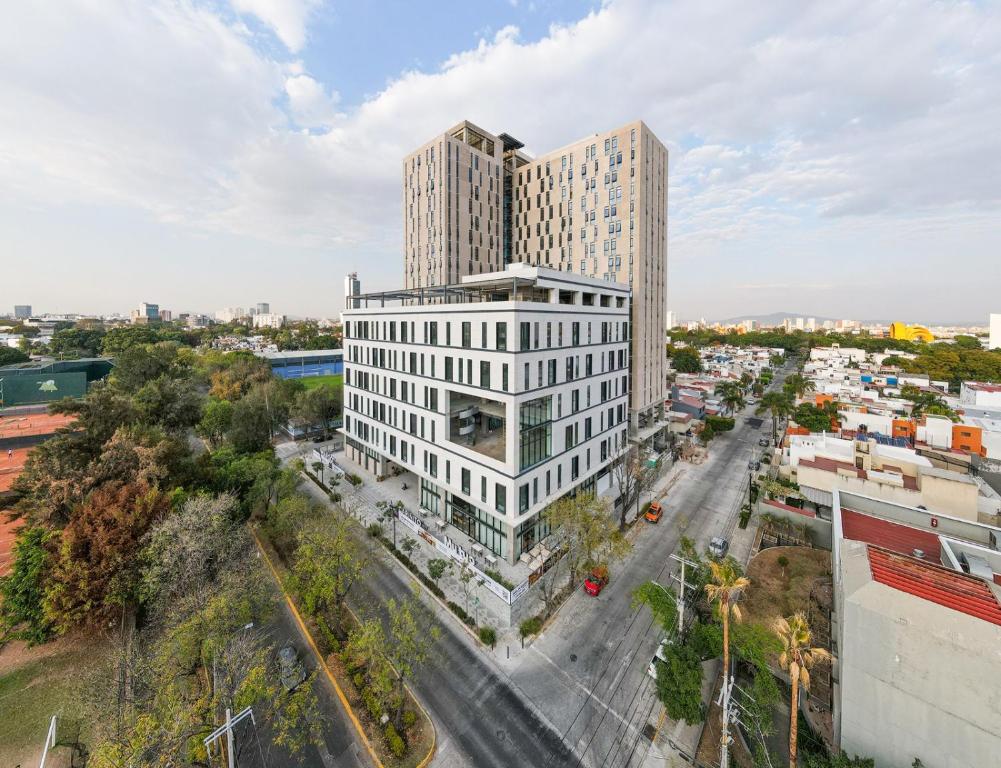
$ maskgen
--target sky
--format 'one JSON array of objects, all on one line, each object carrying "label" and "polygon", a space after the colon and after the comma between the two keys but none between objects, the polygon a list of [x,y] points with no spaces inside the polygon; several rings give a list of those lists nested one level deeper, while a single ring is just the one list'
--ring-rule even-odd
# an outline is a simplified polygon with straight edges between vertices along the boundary
[{"label": "sky", "polygon": [[404,154],[463,119],[519,138],[536,154],[639,118],[669,147],[668,305],[683,318],[717,318],[782,311],[829,317],[927,322],[984,321],[1001,303],[1001,4],[862,0],[730,2],[615,0],[596,2],[497,0],[420,2],[399,0],[62,0],[58,3],[0,3],[0,313],[25,302],[39,312],[125,313],[145,300],[177,312],[270,303],[273,311],[298,316],[336,316],[343,304],[343,275],[357,270],[365,292],[402,285],[401,165]]}]

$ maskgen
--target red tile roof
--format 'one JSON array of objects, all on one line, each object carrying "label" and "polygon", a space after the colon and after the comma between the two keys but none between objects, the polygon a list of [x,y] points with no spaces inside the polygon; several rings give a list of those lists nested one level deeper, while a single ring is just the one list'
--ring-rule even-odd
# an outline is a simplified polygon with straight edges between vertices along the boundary
[{"label": "red tile roof", "polygon": [[787,511],[789,511],[811,518],[816,518],[816,513],[810,510],[797,507],[772,499],[767,499],[763,501],[764,505],[770,506]]},{"label": "red tile roof", "polygon": [[921,549],[929,560],[940,560],[941,554],[938,535],[932,532],[871,516],[848,509],[842,508],[841,513],[843,536],[848,539],[864,542],[886,548],[895,552],[910,555],[917,549]]},{"label": "red tile roof", "polygon": [[826,457],[818,456],[811,460],[805,459],[800,459],[798,464],[819,469],[824,471],[835,472],[839,469],[843,469],[857,474],[858,470],[855,466],[847,462],[837,460]]},{"label": "red tile roof", "polygon": [[984,580],[927,561],[901,555],[870,544],[868,550],[872,578],[878,582],[915,596],[996,625],[1001,626],[1001,606],[997,598]]}]

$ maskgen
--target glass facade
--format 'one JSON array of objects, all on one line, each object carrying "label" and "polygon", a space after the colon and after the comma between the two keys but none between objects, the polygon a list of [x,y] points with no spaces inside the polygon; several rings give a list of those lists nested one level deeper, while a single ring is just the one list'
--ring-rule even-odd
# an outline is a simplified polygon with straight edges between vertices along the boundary
[{"label": "glass facade", "polygon": [[519,464],[521,471],[551,457],[551,396],[546,396],[523,403],[520,407],[519,421],[520,457]]},{"label": "glass facade", "polygon": [[500,557],[506,557],[507,542],[505,533],[499,522],[490,514],[477,508],[459,497],[449,495],[447,521],[459,530]]}]

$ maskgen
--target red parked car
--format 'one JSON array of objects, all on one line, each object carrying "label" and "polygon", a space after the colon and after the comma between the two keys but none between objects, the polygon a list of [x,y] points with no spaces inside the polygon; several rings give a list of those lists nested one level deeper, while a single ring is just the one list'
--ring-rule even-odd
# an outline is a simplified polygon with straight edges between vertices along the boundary
[{"label": "red parked car", "polygon": [[595,596],[599,595],[603,588],[608,583],[609,579],[607,568],[603,566],[598,566],[592,570],[591,574],[585,578],[584,585],[585,591],[590,595]]}]

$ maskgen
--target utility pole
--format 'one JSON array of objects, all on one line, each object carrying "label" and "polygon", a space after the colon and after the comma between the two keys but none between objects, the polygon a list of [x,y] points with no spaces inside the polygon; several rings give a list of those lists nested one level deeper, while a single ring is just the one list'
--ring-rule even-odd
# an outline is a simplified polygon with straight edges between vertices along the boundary
[{"label": "utility pole", "polygon": [[731,695],[731,691],[733,684],[729,670],[724,669],[723,682],[719,698],[716,703],[721,703],[722,712],[721,719],[720,760],[720,768],[729,768],[729,748],[730,740],[729,731],[731,712],[730,713]]},{"label": "utility pole", "polygon": [[684,622],[685,602],[686,594],[685,592],[686,588],[693,588],[693,585],[688,585],[685,578],[686,566],[697,567],[697,563],[686,559],[682,556],[672,553],[670,558],[681,563],[681,573],[680,578],[674,577],[679,582],[680,586],[677,598],[678,616],[678,635],[679,641],[683,634]]},{"label": "utility pole", "polygon": [[236,768],[234,727],[249,717],[256,731],[256,721],[251,707],[248,707],[233,717],[228,707],[225,714],[226,719],[225,723],[203,739],[209,761],[211,763],[213,745],[225,734],[227,745],[227,762],[228,768]]}]

